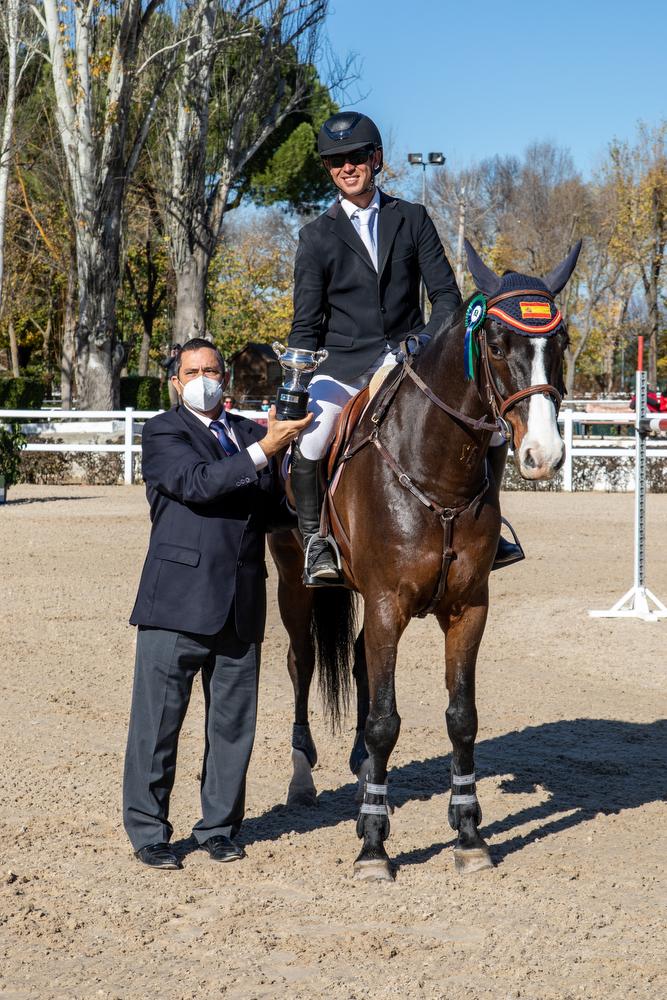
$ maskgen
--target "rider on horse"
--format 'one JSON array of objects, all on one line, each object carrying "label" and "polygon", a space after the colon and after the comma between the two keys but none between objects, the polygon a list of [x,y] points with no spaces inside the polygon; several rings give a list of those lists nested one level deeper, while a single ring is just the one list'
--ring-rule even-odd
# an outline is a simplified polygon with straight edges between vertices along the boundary
[{"label": "rider on horse", "polygon": [[[301,229],[295,264],[294,315],[288,346],[315,351],[325,347],[329,355],[309,385],[309,408],[315,418],[301,434],[293,451],[291,480],[305,552],[304,583],[312,587],[342,583],[339,566],[328,540],[320,536],[319,527],[323,477],[320,466],[334,435],[337,419],[347,401],[366,385],[380,368],[403,361],[399,346],[405,341],[408,353],[415,353],[428,338],[442,329],[461,305],[460,291],[434,226],[424,206],[385,195],[375,184],[383,165],[382,138],[371,118],[357,112],[341,112],[326,120],[318,135],[318,151],[338,193],[337,201],[322,215]],[[524,558],[521,548],[501,538],[494,568]],[[505,444],[489,450],[491,470],[499,486],[506,455]],[[419,301],[420,277],[424,283],[431,305],[430,320],[425,324]]]}]

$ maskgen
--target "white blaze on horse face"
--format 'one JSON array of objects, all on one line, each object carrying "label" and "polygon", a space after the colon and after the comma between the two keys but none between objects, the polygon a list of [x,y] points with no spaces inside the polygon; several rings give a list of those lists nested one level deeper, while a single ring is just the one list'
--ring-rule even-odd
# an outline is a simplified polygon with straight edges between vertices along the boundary
[{"label": "white blaze on horse face", "polygon": [[[527,430],[520,447],[518,455],[521,474],[528,479],[547,479],[553,476],[562,463],[565,449],[558,428],[556,411],[554,403],[550,397],[540,394],[530,396]],[[548,384],[545,359],[547,339],[540,336],[532,341],[533,352],[530,385]]]}]

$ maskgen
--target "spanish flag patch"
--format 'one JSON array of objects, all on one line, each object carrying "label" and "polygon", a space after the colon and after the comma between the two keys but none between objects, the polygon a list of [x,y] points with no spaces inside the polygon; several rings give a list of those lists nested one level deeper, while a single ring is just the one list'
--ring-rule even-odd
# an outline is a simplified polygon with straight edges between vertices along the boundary
[{"label": "spanish flag patch", "polygon": [[528,302],[520,301],[521,319],[541,318],[551,319],[551,307],[549,302]]}]

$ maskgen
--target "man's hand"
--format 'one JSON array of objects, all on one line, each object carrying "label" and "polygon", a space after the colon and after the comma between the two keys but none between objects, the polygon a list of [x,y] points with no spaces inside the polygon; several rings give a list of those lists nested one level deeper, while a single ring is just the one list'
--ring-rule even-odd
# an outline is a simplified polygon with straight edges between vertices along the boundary
[{"label": "man's hand", "polygon": [[310,424],[313,418],[313,413],[308,413],[304,419],[295,421],[288,420],[284,421],[276,419],[276,408],[273,404],[268,412],[268,428],[266,436],[259,441],[260,446],[268,458],[270,458],[289,445],[298,435],[302,430]]}]

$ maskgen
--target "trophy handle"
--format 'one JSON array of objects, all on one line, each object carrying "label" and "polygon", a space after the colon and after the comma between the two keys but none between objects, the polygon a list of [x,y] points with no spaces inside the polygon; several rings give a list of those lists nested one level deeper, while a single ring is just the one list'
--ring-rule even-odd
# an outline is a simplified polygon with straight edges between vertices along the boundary
[{"label": "trophy handle", "polygon": [[321,349],[314,353],[314,359],[317,361],[318,365],[324,361],[328,357],[329,353],[326,349]]},{"label": "trophy handle", "polygon": [[286,351],[286,347],[284,347],[280,342],[276,341],[271,345],[274,352],[279,359],[284,355]]}]

